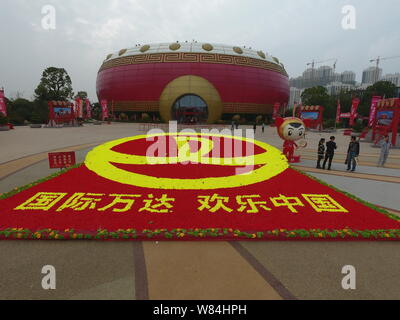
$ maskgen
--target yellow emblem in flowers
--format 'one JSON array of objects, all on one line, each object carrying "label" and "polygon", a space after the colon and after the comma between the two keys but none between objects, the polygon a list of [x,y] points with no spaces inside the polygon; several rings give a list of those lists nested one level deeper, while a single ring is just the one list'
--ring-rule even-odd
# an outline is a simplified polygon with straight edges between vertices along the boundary
[{"label": "yellow emblem in flowers", "polygon": [[[96,147],[86,157],[85,164],[87,168],[103,178],[124,184],[147,188],[158,189],[199,190],[229,188],[245,186],[267,180],[278,175],[289,167],[286,159],[279,150],[265,143],[247,138],[217,134],[183,133],[159,133],[150,135],[143,135],[115,140]],[[150,165],[159,164],[167,164],[171,165],[188,162],[224,166],[245,167],[251,170],[241,170],[233,175],[221,177],[207,177],[192,179],[182,179],[158,177],[136,173],[118,168],[111,163],[122,164]],[[178,150],[176,157],[163,157],[132,155],[117,152],[112,150],[115,147],[128,142],[144,139],[153,139],[163,137],[175,138]],[[218,138],[231,139],[238,142],[244,141],[259,147],[264,150],[261,154],[247,156],[239,156],[209,157],[210,151],[214,149],[215,140],[223,140]],[[189,144],[190,140],[201,144],[196,152],[192,152]]]}]

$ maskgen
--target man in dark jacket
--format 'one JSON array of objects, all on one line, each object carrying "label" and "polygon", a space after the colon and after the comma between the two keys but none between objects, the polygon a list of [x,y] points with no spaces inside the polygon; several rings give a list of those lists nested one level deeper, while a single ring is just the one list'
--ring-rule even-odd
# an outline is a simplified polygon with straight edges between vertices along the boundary
[{"label": "man in dark jacket", "polygon": [[337,146],[335,142],[335,137],[331,135],[330,140],[326,144],[327,149],[326,150],[325,159],[323,165],[323,169],[327,168],[326,167],[326,163],[328,162],[329,159],[328,167],[328,170],[331,170],[331,166],[334,156],[335,151],[337,148]]},{"label": "man in dark jacket", "polygon": [[349,145],[347,153],[347,161],[346,159],[347,165],[347,171],[355,172],[357,162],[356,159],[359,155],[360,149],[360,145],[355,136],[352,136]]}]

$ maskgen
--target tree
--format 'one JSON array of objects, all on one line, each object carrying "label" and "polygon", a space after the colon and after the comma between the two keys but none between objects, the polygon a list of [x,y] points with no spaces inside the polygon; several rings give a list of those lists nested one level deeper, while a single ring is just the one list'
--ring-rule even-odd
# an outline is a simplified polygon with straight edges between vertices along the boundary
[{"label": "tree", "polygon": [[73,92],[71,79],[68,74],[66,70],[62,68],[49,67],[43,72],[41,80],[38,86],[35,91],[35,96],[36,100],[47,101],[55,100],[58,101],[64,101],[73,98]]},{"label": "tree", "polygon": [[17,125],[22,124],[24,124],[24,121],[30,121],[31,119],[32,112],[34,111],[34,105],[32,102],[25,99],[20,98],[18,99],[9,101],[9,114],[10,122]]},{"label": "tree", "polygon": [[302,97],[303,105],[318,105],[326,107],[328,105],[330,97],[326,88],[321,86],[319,86],[310,88],[304,90],[301,97]]},{"label": "tree", "polygon": [[8,102],[9,108],[9,116],[10,122],[16,125],[22,125],[26,121],[31,122],[46,123],[48,119],[48,112],[49,114],[47,103],[43,101],[31,101],[24,99],[20,98],[15,100],[11,100]]},{"label": "tree", "polygon": [[86,100],[88,97],[88,95],[86,91],[80,91],[76,94],[75,99],[78,98],[80,98],[82,100]]},{"label": "tree", "polygon": [[368,116],[370,111],[371,101],[373,96],[380,96],[383,98],[391,98],[395,97],[396,93],[396,87],[393,83],[386,81],[379,81],[373,85],[368,87],[365,91],[362,96],[361,101],[359,108],[359,113],[364,116]]},{"label": "tree", "polygon": [[92,111],[92,118],[96,119],[101,120],[102,112],[102,107],[99,102],[98,104],[97,102],[92,104],[91,113]]},{"label": "tree", "polygon": [[383,96],[381,97],[391,98],[395,96],[396,92],[396,84],[395,86],[392,82],[386,81],[379,81],[374,84],[366,89],[365,95],[371,95],[371,97],[374,95]]}]

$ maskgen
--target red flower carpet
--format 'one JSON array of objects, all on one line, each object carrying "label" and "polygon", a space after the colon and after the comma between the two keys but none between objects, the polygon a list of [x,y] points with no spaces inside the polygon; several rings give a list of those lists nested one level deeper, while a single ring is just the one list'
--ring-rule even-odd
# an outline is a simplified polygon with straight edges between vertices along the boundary
[{"label": "red flower carpet", "polygon": [[[157,135],[149,142],[145,135],[110,142],[91,151],[82,165],[41,183],[35,184],[21,192],[4,195],[0,201],[0,239],[50,239],[147,240],[241,240],[245,239],[266,240],[400,240],[399,222],[394,217],[372,208],[354,198],[321,183],[289,167],[280,151],[264,143],[252,140],[214,135]],[[231,142],[241,149],[251,151],[244,157],[227,156]],[[166,149],[159,148],[149,156],[149,152],[156,141]]]}]

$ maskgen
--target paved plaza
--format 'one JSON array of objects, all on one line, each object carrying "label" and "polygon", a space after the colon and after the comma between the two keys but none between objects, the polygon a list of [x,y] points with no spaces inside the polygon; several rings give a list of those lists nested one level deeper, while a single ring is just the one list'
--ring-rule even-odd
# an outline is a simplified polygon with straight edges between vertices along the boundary
[{"label": "paved plaza", "polygon": [[[39,241],[0,241],[0,275],[0,299],[251,299],[399,299],[400,282],[399,276],[400,253],[397,242],[292,242],[286,241],[254,242],[151,242]],[[77,162],[83,162],[87,153],[94,147],[107,141],[145,133],[143,125],[128,123],[114,123],[110,125],[95,126],[90,124],[78,128],[38,129],[18,127],[14,130],[0,133],[0,194],[55,173],[48,168],[47,153],[57,151],[76,151]],[[345,155],[350,138],[339,131],[333,133],[308,132],[307,136],[308,146],[300,151],[302,162],[295,166],[323,181],[400,216],[400,204],[398,194],[400,179],[400,150],[392,150],[386,168],[377,168],[379,150],[368,143],[361,143],[360,164],[356,173],[346,173],[344,163]],[[338,148],[331,172],[316,169],[316,147],[321,136],[327,139],[335,134]],[[41,268],[45,265],[53,265],[57,272],[57,290],[46,291],[41,288]],[[357,290],[342,290],[342,268],[346,265],[353,265],[357,271]],[[281,148],[282,142],[274,128],[267,128],[264,134],[258,127],[255,138]]]}]

